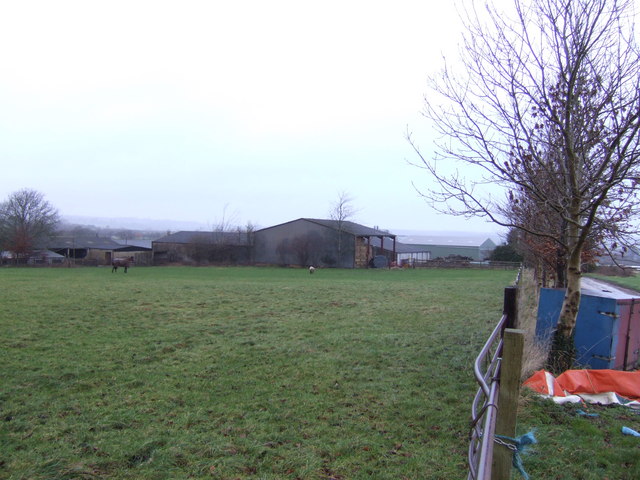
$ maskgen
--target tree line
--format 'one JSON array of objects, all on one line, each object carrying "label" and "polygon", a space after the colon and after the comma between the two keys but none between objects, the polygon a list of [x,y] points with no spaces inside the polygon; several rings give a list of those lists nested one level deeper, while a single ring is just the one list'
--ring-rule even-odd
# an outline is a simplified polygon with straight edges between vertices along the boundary
[{"label": "tree line", "polygon": [[514,231],[519,244],[530,256],[553,271],[558,285],[566,290],[550,357],[550,366],[558,371],[570,367],[573,359],[573,334],[580,302],[582,267],[597,255],[624,251],[635,244],[640,168],[640,55],[635,39],[632,0],[511,0],[504,9],[491,2],[468,2],[461,15],[464,26],[459,55],[453,63],[445,59],[444,68],[431,79],[423,113],[438,134],[431,155],[424,155],[411,133],[406,134],[418,157],[416,165],[425,170],[432,182],[420,191],[436,209],[450,214],[483,217]]}]

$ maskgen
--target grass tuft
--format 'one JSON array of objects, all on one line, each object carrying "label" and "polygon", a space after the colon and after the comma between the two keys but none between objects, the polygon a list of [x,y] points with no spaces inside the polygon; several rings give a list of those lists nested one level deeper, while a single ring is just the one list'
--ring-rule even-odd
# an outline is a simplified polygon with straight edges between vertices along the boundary
[{"label": "grass tuft", "polygon": [[536,330],[539,290],[532,270],[525,269],[521,272],[518,294],[518,328],[525,331],[525,335],[523,359],[522,371],[521,375],[523,380],[527,379],[536,371],[544,367],[548,358],[550,347],[550,339],[540,339],[536,337]]}]

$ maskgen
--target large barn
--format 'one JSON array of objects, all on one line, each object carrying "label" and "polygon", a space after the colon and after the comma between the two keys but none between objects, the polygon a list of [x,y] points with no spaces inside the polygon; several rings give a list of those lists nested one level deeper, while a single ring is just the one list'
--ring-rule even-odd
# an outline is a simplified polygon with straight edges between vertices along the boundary
[{"label": "large barn", "polygon": [[396,260],[396,235],[374,228],[367,227],[353,222],[321,219],[301,218],[289,222],[255,231],[255,262],[261,264],[292,265],[349,268],[363,268],[371,265],[374,259],[384,257],[388,263]]}]

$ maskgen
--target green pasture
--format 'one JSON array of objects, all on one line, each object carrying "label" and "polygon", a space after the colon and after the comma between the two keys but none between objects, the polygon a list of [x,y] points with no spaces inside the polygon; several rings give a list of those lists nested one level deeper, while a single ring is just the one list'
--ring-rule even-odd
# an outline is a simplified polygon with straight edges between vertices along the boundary
[{"label": "green pasture", "polygon": [[[465,478],[471,400],[476,390],[471,363],[501,314],[503,289],[515,280],[515,271],[435,270],[319,270],[312,276],[306,270],[267,268],[133,268],[126,274],[105,268],[0,268],[0,479],[443,479]],[[529,398],[521,434],[534,424],[544,439],[547,429],[557,429],[559,414],[571,418],[570,410],[548,416],[546,403]],[[534,473],[544,471],[548,445],[541,445],[528,462]],[[639,450],[626,438],[633,460],[637,462]],[[613,412],[606,424],[622,421]]]},{"label": "green pasture", "polygon": [[640,292],[640,277],[634,272],[633,274],[625,277],[621,276],[609,276],[594,274],[588,275],[615,284]]}]

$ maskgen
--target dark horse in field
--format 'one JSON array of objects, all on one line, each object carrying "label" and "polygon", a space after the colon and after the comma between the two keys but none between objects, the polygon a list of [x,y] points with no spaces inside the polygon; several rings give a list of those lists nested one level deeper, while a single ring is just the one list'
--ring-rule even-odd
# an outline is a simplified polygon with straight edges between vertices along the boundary
[{"label": "dark horse in field", "polygon": [[133,264],[134,260],[133,256],[126,258],[117,258],[113,259],[112,264],[112,273],[117,271],[118,267],[123,267],[124,269],[124,273],[127,273],[128,268]]}]

